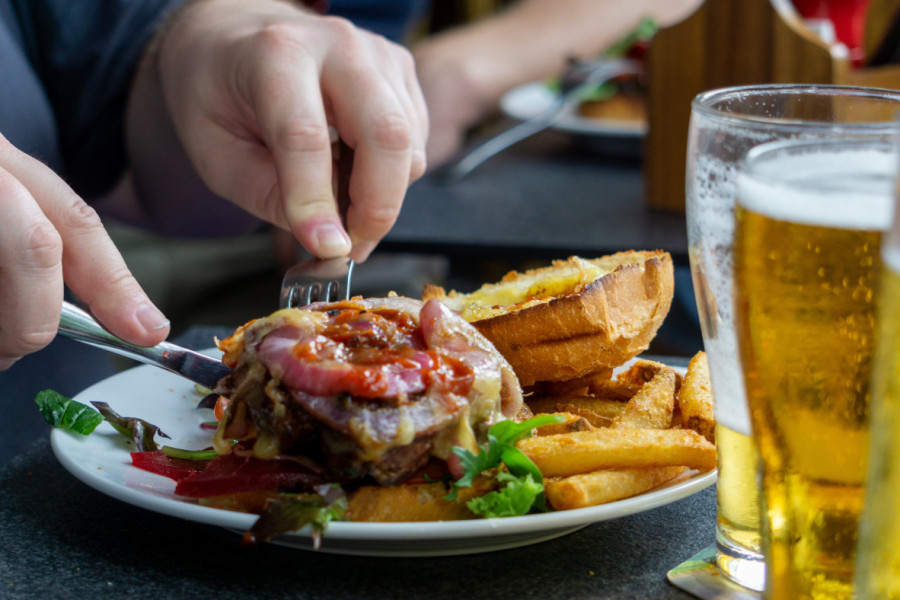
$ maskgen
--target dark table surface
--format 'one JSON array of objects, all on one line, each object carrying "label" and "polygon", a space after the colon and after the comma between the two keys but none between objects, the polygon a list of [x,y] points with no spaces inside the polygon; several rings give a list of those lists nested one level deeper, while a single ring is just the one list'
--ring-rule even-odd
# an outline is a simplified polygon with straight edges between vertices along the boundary
[{"label": "dark table surface", "polygon": [[561,538],[525,547],[481,554],[434,558],[376,558],[333,555],[270,545],[242,546],[238,535],[227,530],[157,514],[107,497],[70,476],[58,463],[44,439],[0,469],[0,540],[0,598],[85,598],[126,598],[133,599],[202,598],[246,600],[250,598],[352,599],[367,598],[501,599],[692,598],[667,583],[666,571],[711,543],[714,535],[715,495],[713,487],[671,504],[633,516],[597,523]]},{"label": "dark table surface", "polygon": [[548,129],[495,156],[457,183],[443,186],[436,177],[426,176],[411,187],[396,225],[384,240],[383,248],[419,248],[461,257],[503,255],[544,259],[549,256],[576,254],[591,256],[627,249],[661,249],[669,251],[679,262],[688,255],[684,214],[649,209],[645,201],[641,161],[635,158],[619,158],[590,151],[577,139]]}]

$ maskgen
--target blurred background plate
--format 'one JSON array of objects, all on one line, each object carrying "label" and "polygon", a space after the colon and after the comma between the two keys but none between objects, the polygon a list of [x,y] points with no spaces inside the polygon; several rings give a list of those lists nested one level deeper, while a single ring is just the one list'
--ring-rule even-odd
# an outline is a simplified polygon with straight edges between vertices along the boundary
[{"label": "blurred background plate", "polygon": [[[639,158],[641,154],[642,142],[647,130],[647,123],[643,120],[624,120],[595,118],[579,115],[576,109],[562,116],[553,128],[557,130],[575,135],[578,142],[588,149],[610,155]],[[513,89],[503,96],[500,103],[501,109],[506,116],[520,120],[525,120],[534,117],[550,107],[556,95],[544,82],[534,82]]]}]

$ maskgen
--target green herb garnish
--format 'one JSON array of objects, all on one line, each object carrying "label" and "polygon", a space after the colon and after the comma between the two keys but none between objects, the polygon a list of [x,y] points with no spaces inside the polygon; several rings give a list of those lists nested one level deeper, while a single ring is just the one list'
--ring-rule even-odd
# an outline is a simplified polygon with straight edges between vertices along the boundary
[{"label": "green herb garnish", "polygon": [[38,393],[35,399],[35,403],[47,422],[54,427],[82,435],[89,435],[104,419],[100,413],[92,408],[71,399],[53,390],[45,390]]},{"label": "green herb garnish", "polygon": [[536,465],[515,446],[516,442],[530,435],[533,429],[541,426],[562,422],[563,418],[558,415],[542,415],[520,423],[510,420],[502,421],[493,425],[488,432],[488,441],[479,447],[478,454],[456,446],[452,451],[459,457],[464,471],[463,477],[456,481],[446,499],[457,500],[459,488],[471,487],[475,478],[487,471],[496,470],[495,478],[501,484],[500,488],[467,502],[467,507],[474,513],[488,518],[526,514],[532,510],[546,511],[542,474]]},{"label": "green herb garnish", "polygon": [[211,460],[218,457],[218,453],[214,449],[194,450],[186,450],[165,445],[160,448],[167,457],[188,460]]},{"label": "green herb garnish", "polygon": [[652,18],[646,17],[634,28],[608,47],[603,56],[612,58],[624,56],[636,44],[643,42],[649,42],[658,30],[660,25]]},{"label": "green herb garnish", "polygon": [[[660,25],[653,19],[648,17],[642,20],[636,27],[614,42],[602,53],[603,57],[611,59],[624,57],[634,45],[641,43],[649,42],[658,30]],[[619,87],[612,81],[607,81],[599,85],[589,87],[579,92],[578,97],[579,102],[589,102],[606,100],[616,95],[619,91]],[[547,88],[559,94],[561,81],[558,76],[546,81]]]}]

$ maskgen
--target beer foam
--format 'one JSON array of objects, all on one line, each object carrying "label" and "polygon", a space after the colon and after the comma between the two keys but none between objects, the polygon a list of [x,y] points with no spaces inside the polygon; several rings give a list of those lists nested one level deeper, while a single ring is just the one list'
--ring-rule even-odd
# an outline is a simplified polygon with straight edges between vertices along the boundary
[{"label": "beer foam", "polygon": [[737,176],[737,202],[746,209],[779,220],[809,225],[867,230],[885,230],[889,228],[892,216],[894,183],[897,172],[897,157],[895,153],[873,148],[829,148],[793,154],[778,151],[752,164],[752,172],[742,171]]}]

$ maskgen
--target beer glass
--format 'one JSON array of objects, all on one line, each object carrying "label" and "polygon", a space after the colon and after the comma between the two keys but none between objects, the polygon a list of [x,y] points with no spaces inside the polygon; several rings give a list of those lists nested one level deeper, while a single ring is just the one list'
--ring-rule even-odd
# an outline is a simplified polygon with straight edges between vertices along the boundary
[{"label": "beer glass", "polygon": [[869,391],[881,266],[881,237],[890,224],[897,153],[893,143],[865,141],[844,135],[829,141],[780,141],[757,147],[749,152],[736,180],[734,263],[736,327],[747,400],[762,475],[763,547],[767,567],[765,597],[782,599],[850,599],[868,453]]},{"label": "beer glass", "polygon": [[856,571],[856,592],[859,600],[900,600],[900,519],[897,514],[900,501],[900,368],[900,193],[895,193],[893,224],[882,245],[882,273],[875,355],[871,388],[869,465],[863,514],[861,518]]},{"label": "beer glass", "polygon": [[899,128],[894,116],[900,106],[900,93],[834,86],[790,85],[760,85],[711,90],[693,99],[687,156],[686,203],[690,264],[704,342],[709,361],[716,406],[718,456],[716,557],[719,570],[732,580],[752,589],[762,590],[765,575],[761,549],[755,449],[752,440],[735,335],[732,290],[732,273],[734,217],[734,182],[737,169],[751,147],[770,141],[785,139],[825,140],[846,136],[877,140],[892,140]]}]

